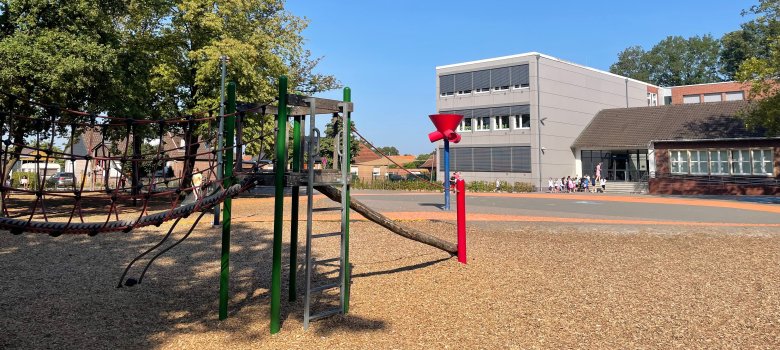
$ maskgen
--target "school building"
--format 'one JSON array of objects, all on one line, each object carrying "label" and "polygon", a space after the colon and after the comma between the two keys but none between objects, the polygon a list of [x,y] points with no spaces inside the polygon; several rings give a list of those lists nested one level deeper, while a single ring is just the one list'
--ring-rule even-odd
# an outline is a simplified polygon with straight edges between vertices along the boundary
[{"label": "school building", "polygon": [[[602,163],[603,174],[612,188],[620,188],[631,192],[682,193],[695,186],[699,192],[736,193],[767,193],[778,181],[778,141],[766,138],[760,133],[738,128],[740,110],[747,108],[747,87],[737,82],[669,87],[661,87],[534,52],[436,67],[437,113],[462,114],[465,118],[458,128],[463,140],[450,146],[450,171],[460,171],[467,180],[529,182],[540,188],[546,188],[547,179],[578,175],[594,175],[595,164]],[[707,172],[698,167],[691,173],[692,156],[700,163],[706,154]],[[715,158],[716,169],[709,164],[714,156],[727,158]],[[439,176],[443,175],[439,156]],[[442,155],[440,140],[437,154]],[[750,163],[750,169],[741,166]]]}]

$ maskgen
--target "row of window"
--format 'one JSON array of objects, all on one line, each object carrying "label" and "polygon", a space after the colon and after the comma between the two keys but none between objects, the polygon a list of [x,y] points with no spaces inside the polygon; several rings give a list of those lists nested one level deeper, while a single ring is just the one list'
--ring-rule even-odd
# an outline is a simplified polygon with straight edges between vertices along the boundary
[{"label": "row of window", "polygon": [[670,150],[671,173],[676,174],[709,175],[759,175],[772,176],[774,171],[773,154],[772,149],[735,149],[727,150],[720,149],[716,150]]},{"label": "row of window", "polygon": [[512,130],[523,129],[530,129],[530,114],[510,115],[488,117],[468,118],[463,119],[457,129],[458,132],[482,131],[497,130],[510,130],[510,126]]},{"label": "row of window", "polygon": [[727,92],[723,94],[719,93],[710,93],[701,95],[697,94],[683,96],[683,103],[686,104],[692,103],[711,102],[718,102],[723,101],[723,95],[725,95],[725,101],[736,101],[744,99],[744,95],[743,91],[733,91],[731,92]]},{"label": "row of window", "polygon": [[440,96],[465,95],[475,93],[486,93],[492,91],[505,91],[511,89],[519,89],[529,87],[529,77],[528,64],[514,66],[489,69],[471,72],[459,73],[439,76],[439,82]]}]

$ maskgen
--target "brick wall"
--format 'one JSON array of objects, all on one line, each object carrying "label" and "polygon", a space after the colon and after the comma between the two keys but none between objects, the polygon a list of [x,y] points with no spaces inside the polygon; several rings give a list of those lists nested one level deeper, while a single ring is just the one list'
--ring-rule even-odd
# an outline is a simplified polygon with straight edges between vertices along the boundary
[{"label": "brick wall", "polygon": [[743,91],[745,99],[748,97],[749,85],[744,84],[741,82],[725,82],[723,83],[693,85],[674,87],[672,89],[672,104],[683,104],[683,96],[688,95],[700,95],[700,101],[703,101],[704,94],[717,93],[721,93],[721,99],[725,102],[725,93],[735,91]]}]

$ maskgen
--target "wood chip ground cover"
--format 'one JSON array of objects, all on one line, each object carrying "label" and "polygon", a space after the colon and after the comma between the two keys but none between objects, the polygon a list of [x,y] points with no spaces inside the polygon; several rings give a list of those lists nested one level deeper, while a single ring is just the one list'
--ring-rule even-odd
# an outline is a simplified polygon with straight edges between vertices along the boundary
[{"label": "wood chip ground cover", "polygon": [[[370,222],[352,222],[351,260],[354,265],[350,314],[315,322],[307,332],[302,329],[302,297],[291,303],[283,299],[283,329],[278,335],[269,335],[269,299],[272,222],[236,222],[232,235],[230,319],[221,322],[217,318],[220,230],[204,222],[179,246],[162,257],[150,269],[140,286],[115,288],[126,263],[162,238],[169,224],[125,233],[85,236],[12,235],[3,231],[0,247],[0,348],[158,348],[162,349],[321,348],[621,348],[780,348],[780,231],[769,228],[718,228],[500,223],[473,223],[469,228],[469,265],[462,265],[444,253],[397,236]],[[234,200],[234,217],[272,212],[272,202],[253,199]],[[455,228],[452,222],[407,221],[408,225],[453,241]],[[337,237],[319,241],[314,253],[324,259],[337,253]],[[318,222],[316,232],[337,231],[337,222]],[[287,281],[289,241],[285,241],[283,281]],[[172,238],[183,236],[183,225]],[[130,273],[137,278],[143,265]],[[298,250],[302,262],[303,244]]]}]

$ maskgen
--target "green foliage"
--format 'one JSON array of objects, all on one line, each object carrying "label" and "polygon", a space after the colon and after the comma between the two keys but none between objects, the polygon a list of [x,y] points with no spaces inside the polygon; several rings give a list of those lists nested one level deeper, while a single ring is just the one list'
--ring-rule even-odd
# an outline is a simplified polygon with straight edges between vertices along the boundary
[{"label": "green foliage", "polygon": [[761,0],[758,5],[752,7],[747,11],[757,16],[753,23],[756,27],[764,28],[769,35],[769,39],[766,48],[769,52],[765,57],[759,56],[749,57],[740,64],[736,76],[740,80],[751,85],[750,96],[754,101],[752,108],[743,115],[746,125],[752,129],[765,129],[767,136],[780,136],[780,91],[778,87],[780,83],[780,34],[780,0]]},{"label": "green foliage", "polygon": [[[409,191],[437,191],[441,192],[443,188],[443,182],[435,182],[435,185],[429,182],[420,179],[414,180],[393,181],[385,180],[364,181],[357,179],[352,182],[352,189],[390,190]],[[507,182],[501,182],[500,191],[509,193],[530,192],[534,192],[534,185],[524,182],[516,182],[512,185]],[[495,182],[481,181],[467,181],[466,186],[467,192],[495,192]]]},{"label": "green foliage", "polygon": [[35,172],[25,172],[15,171],[12,175],[12,187],[18,188],[22,188],[20,181],[25,175],[28,180],[28,189],[33,190],[37,189],[38,185],[38,178]]},{"label": "green foliage", "polygon": [[610,67],[610,72],[649,82],[661,86],[669,86],[708,83],[722,81],[721,70],[719,63],[720,41],[709,35],[695,36],[686,39],[680,36],[669,36],[655,45],[648,51],[644,51],[640,46],[633,46],[626,49],[619,54],[617,62]]},{"label": "green foliage", "polygon": [[[303,48],[302,32],[307,26],[307,21],[284,10],[284,2],[276,0],[174,0],[134,1],[106,0],[27,0],[25,1],[0,1],[0,89],[46,103],[56,103],[65,107],[147,119],[153,119],[218,108],[220,88],[220,57],[229,56],[228,79],[237,82],[238,101],[272,102],[277,93],[277,77],[287,75],[290,82],[290,92],[311,93],[336,88],[339,84],[333,76],[316,73],[315,69],[320,60]],[[254,139],[262,135],[272,141],[273,118],[250,118],[244,129],[246,139]],[[32,131],[28,125],[18,124],[14,139],[21,140]],[[40,109],[18,110],[25,105],[17,102],[14,106],[19,114],[44,114]],[[155,137],[151,127],[137,130],[145,140]],[[263,144],[248,144],[248,152],[261,152],[270,142]],[[11,101],[3,96],[0,101],[8,107]],[[209,126],[201,125],[204,133]]]},{"label": "green foliage", "polygon": [[387,146],[383,147],[377,147],[378,151],[387,156],[396,156],[400,154],[397,148],[393,146]]},{"label": "green foliage", "polygon": [[[342,122],[341,117],[333,118],[326,124],[326,129],[320,140],[320,151],[319,155],[325,157],[331,161],[333,160],[334,142],[337,132],[340,136]],[[350,153],[351,157],[350,162],[353,161],[359,150],[360,142],[354,133],[355,132],[351,132],[351,147]],[[352,120],[353,128],[355,123]]]}]

